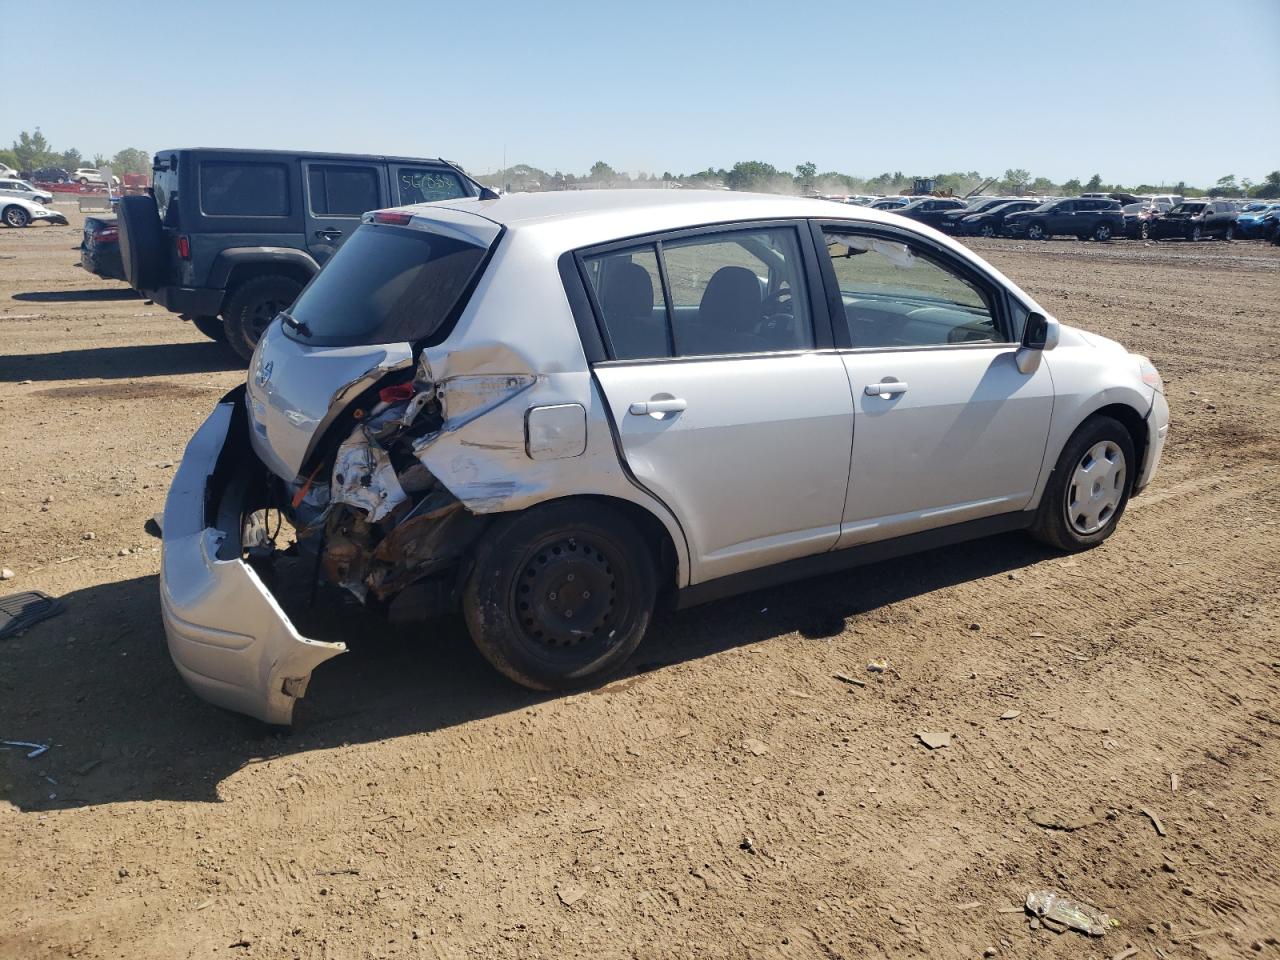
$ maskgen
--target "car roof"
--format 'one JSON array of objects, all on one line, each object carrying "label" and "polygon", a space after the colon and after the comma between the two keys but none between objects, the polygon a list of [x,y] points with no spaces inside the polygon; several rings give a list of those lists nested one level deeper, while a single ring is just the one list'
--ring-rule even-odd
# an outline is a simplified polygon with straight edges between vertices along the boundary
[{"label": "car roof", "polygon": [[249,155],[280,158],[321,159],[325,158],[356,159],[369,161],[421,163],[435,163],[455,165],[441,158],[396,156],[392,155],[344,153],[338,152],[281,150],[248,148],[203,147],[186,147],[184,148],[168,148],[155,151],[155,155],[178,153],[192,153],[234,155],[242,156]]},{"label": "car roof", "polygon": [[556,243],[567,249],[645,234],[746,220],[821,218],[900,224],[900,219],[870,208],[823,200],[789,196],[705,190],[622,189],[509,194],[492,200],[461,198],[398,208],[430,218],[433,209],[445,208],[471,214],[515,230],[556,234]]}]

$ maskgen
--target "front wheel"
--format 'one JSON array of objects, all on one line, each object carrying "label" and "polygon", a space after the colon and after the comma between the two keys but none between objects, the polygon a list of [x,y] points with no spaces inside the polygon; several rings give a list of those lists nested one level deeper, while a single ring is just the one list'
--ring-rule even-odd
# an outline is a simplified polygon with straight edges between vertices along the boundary
[{"label": "front wheel", "polygon": [[619,668],[641,642],[651,618],[656,594],[656,573],[651,551],[633,524],[619,513],[600,504],[564,501],[543,505],[498,520],[480,540],[464,593],[464,614],[471,637],[482,655],[501,673],[523,686],[541,690],[574,689],[594,683]]},{"label": "front wheel", "polygon": [[276,315],[292,306],[301,290],[301,285],[293,279],[277,275],[266,275],[247,280],[231,295],[223,312],[229,345],[247,362],[251,359],[258,341]]},{"label": "front wheel", "polygon": [[1223,236],[1223,239],[1228,242],[1233,241],[1235,233],[1235,226],[1229,224],[1225,229]]},{"label": "front wheel", "polygon": [[1112,230],[1110,224],[1103,222],[1099,222],[1095,227],[1092,234],[1094,241],[1105,242],[1110,240],[1112,236]]},{"label": "front wheel", "polygon": [[3,220],[7,226],[15,228],[21,228],[27,226],[30,221],[30,216],[26,209],[19,206],[13,205],[4,209],[3,214]]},{"label": "front wheel", "polygon": [[986,224],[981,227],[980,232],[981,236],[985,238],[993,238],[997,235],[995,229],[992,225]]},{"label": "front wheel", "polygon": [[1036,223],[1032,223],[1027,230],[1027,235],[1028,239],[1038,241],[1048,239],[1048,235],[1043,225]]},{"label": "front wheel", "polygon": [[1139,235],[1139,239],[1146,241],[1146,240],[1150,239],[1150,227],[1147,222],[1140,223],[1138,231]]},{"label": "front wheel", "polygon": [[1075,552],[1096,546],[1112,534],[1124,511],[1131,493],[1136,463],[1133,441],[1128,431],[1119,421],[1107,416],[1097,416],[1082,424],[1065,445],[1044,492],[1031,532],[1037,539],[1065,551]]},{"label": "front wheel", "polygon": [[1191,241],[1200,241],[1203,235],[1201,226],[1193,226],[1188,232],[1187,239]]}]

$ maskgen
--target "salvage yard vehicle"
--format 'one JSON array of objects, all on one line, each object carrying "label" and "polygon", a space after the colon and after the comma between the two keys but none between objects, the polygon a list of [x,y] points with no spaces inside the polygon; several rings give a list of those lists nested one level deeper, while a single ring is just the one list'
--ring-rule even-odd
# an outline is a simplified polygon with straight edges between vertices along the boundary
[{"label": "salvage yard vehicle", "polygon": [[1195,242],[1215,235],[1229,241],[1234,238],[1238,214],[1235,205],[1228,201],[1210,200],[1185,201],[1166,213],[1153,219],[1150,226],[1150,236],[1154,239],[1179,238]]},{"label": "salvage yard vehicle", "polygon": [[125,280],[120,252],[117,216],[109,214],[87,215],[84,223],[81,247],[81,266],[89,272],[105,279]]},{"label": "salvage yard vehicle", "polygon": [[0,197],[0,218],[6,226],[18,228],[41,222],[53,225],[68,225],[68,220],[63,213],[46,207],[40,203],[23,198],[11,197]]},{"label": "salvage yard vehicle", "polygon": [[948,214],[968,209],[965,201],[955,198],[921,197],[892,212],[938,229]]},{"label": "salvage yard vehicle", "polygon": [[447,609],[460,605],[475,646],[501,674],[534,689],[579,689],[615,672],[639,645],[658,603],[683,605],[997,532],[1025,529],[1062,551],[1084,550],[1105,540],[1158,467],[1169,424],[1161,379],[1151,363],[1107,339],[1060,324],[1027,294],[961,244],[903,218],[829,201],[738,193],[640,190],[541,193],[416,205],[367,214],[358,230],[259,341],[245,385],[224,397],[190,441],[165,504],[160,596],[169,649],[180,674],[202,698],[272,723],[288,723],[314,669],[347,648],[300,635],[269,585],[283,552],[266,533],[272,512],[288,518],[307,569],[366,605],[383,609],[413,589]]},{"label": "salvage yard vehicle", "polygon": [[1032,209],[1041,205],[1039,200],[1015,199],[985,209],[978,213],[963,212],[955,232],[964,235],[990,237],[1000,236],[1004,230],[1004,221],[1009,214]]},{"label": "salvage yard vehicle", "polygon": [[143,295],[192,322],[207,336],[224,340],[247,362],[263,329],[279,311],[286,308],[359,223],[362,213],[381,207],[480,194],[482,188],[447,161],[382,156],[215,149],[182,149],[158,151],[153,162],[153,195],[122,197],[119,202],[121,252],[128,282]]},{"label": "salvage yard vehicle", "polygon": [[1271,239],[1280,210],[1280,203],[1276,202],[1249,203],[1239,214],[1236,221],[1236,235],[1244,239]]},{"label": "salvage yard vehicle", "polygon": [[47,204],[53,202],[53,194],[48,191],[41,190],[24,180],[13,178],[0,179],[0,201],[8,197],[17,197],[34,201],[41,204]]},{"label": "salvage yard vehicle", "polygon": [[1015,198],[1006,197],[986,197],[973,199],[964,207],[945,211],[938,219],[936,227],[944,232],[954,234],[960,234],[964,232],[961,225],[967,219],[1008,203]]},{"label": "salvage yard vehicle", "polygon": [[1120,202],[1114,199],[1098,198],[1073,198],[1047,202],[1030,210],[1011,214],[1005,217],[1004,230],[1007,235],[1035,240],[1046,240],[1055,235],[1073,235],[1082,240],[1091,239],[1105,241],[1124,235],[1125,225]]}]

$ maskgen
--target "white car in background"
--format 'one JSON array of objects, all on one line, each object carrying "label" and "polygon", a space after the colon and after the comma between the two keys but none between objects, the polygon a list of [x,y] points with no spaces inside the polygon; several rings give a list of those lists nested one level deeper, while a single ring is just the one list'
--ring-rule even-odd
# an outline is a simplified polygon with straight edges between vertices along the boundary
[{"label": "white car in background", "polygon": [[95,168],[77,168],[71,173],[70,181],[84,185],[88,185],[92,184],[101,185],[105,185],[106,181],[101,173]]},{"label": "white car in background", "polygon": [[37,202],[18,197],[0,197],[0,221],[8,227],[21,228],[40,221],[54,225],[68,225],[68,220],[63,213],[48,208]]},{"label": "white car in background", "polygon": [[821,200],[699,191],[584,191],[442,201],[366,214],[361,226],[260,339],[244,387],[221,400],[190,442],[166,501],[160,595],[169,648],[180,673],[202,698],[272,723],[288,723],[316,665],[346,651],[345,643],[303,637],[260,572],[277,561],[270,514],[288,516],[308,570],[369,605],[384,606],[409,589],[461,608],[476,646],[498,671],[529,688],[564,690],[596,682],[621,666],[641,642],[658,602],[684,604],[1018,528],[1066,552],[1095,547],[1114,532],[1130,497],[1147,486],[1160,460],[1169,422],[1162,381],[1151,363],[1108,339],[1063,325],[993,266],[942,234],[896,215]]},{"label": "white car in background", "polygon": [[53,193],[35,187],[27,181],[15,178],[0,178],[0,198],[15,197],[30,200],[42,204],[52,203]]}]

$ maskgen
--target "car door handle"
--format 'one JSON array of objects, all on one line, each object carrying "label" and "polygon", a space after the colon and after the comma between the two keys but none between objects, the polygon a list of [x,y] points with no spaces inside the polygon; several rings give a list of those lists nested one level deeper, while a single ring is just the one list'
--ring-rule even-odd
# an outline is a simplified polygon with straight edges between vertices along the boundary
[{"label": "car door handle", "polygon": [[880,383],[870,384],[865,387],[864,391],[867,396],[876,396],[897,395],[905,393],[908,388],[907,383],[898,381],[886,381]]},{"label": "car door handle", "polygon": [[331,241],[339,239],[342,235],[342,231],[334,229],[326,229],[322,230],[317,230],[314,235],[318,238]]},{"label": "car door handle", "polygon": [[666,399],[634,402],[630,404],[628,412],[632,415],[640,416],[657,413],[672,413],[684,411],[687,407],[687,402],[680,398]]}]

